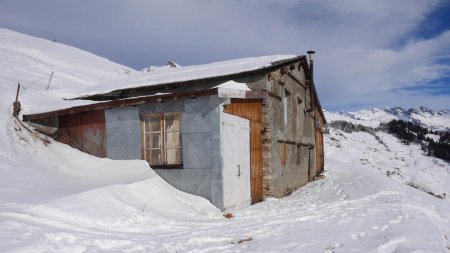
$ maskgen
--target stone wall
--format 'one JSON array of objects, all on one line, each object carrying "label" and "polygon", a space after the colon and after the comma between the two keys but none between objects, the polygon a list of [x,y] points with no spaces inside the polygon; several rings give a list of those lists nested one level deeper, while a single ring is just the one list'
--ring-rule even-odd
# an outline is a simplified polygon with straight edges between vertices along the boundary
[{"label": "stone wall", "polygon": [[[267,75],[262,76],[252,82],[248,82],[250,80],[239,80],[242,81],[247,81],[249,87],[253,90],[264,90],[270,93],[269,97],[265,102],[263,109],[263,138],[264,174],[263,183],[265,196],[281,197],[289,194],[294,190],[309,182],[315,174],[315,150],[311,149],[315,143],[314,132],[314,120],[313,113],[305,112],[305,109],[310,109],[310,91],[306,82],[304,71],[297,63],[290,66],[275,70]],[[288,100],[288,117],[285,119],[283,104],[286,92],[290,93]]]}]

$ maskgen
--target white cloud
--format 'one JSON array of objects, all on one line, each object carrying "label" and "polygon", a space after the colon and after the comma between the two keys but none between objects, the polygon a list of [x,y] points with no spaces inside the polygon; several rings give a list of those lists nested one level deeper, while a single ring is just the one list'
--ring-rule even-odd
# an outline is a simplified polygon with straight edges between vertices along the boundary
[{"label": "white cloud", "polygon": [[[416,106],[418,101],[430,101],[419,95],[403,94],[393,91],[439,78],[449,72],[448,65],[438,64],[439,60],[448,59],[450,54],[450,33],[446,32],[426,40],[418,40],[412,36],[419,25],[430,11],[438,7],[438,0],[291,0],[281,1],[277,0],[221,1],[216,0],[132,1],[114,1],[100,0],[87,2],[71,0],[63,1],[43,0],[38,3],[21,0],[0,2],[0,24],[83,48],[125,64],[142,67],[146,65],[163,64],[170,59],[186,65],[243,57],[273,54],[304,54],[309,48],[318,51],[316,58],[316,80],[322,104],[326,107],[343,108],[353,105],[369,105],[380,106],[397,102],[405,105]],[[439,108],[439,104],[434,103],[435,108]],[[440,107],[448,106],[443,102]]]}]

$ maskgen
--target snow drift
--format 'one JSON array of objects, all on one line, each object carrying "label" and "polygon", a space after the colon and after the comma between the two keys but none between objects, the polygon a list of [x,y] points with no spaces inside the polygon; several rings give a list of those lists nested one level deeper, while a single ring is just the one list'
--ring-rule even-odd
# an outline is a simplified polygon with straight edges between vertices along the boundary
[{"label": "snow drift", "polygon": [[[58,103],[64,105],[61,94],[67,94],[81,86],[88,86],[114,79],[126,78],[133,70],[86,52],[57,43],[35,38],[4,29],[0,29],[0,52],[1,62],[0,82],[2,90],[0,116],[1,120],[0,129],[1,142],[0,151],[0,241],[14,243],[13,238],[8,237],[9,229],[17,225],[33,221],[48,225],[57,222],[79,226],[93,227],[102,226],[106,229],[112,229],[116,226],[131,228],[133,223],[161,228],[160,219],[199,219],[221,217],[220,212],[205,199],[182,192],[169,185],[152,170],[144,160],[124,161],[97,158],[74,149],[66,145],[52,141],[46,142],[48,138],[35,132],[31,132],[15,118],[11,116],[11,105],[14,99],[17,82],[22,84],[19,99],[26,111],[31,111]],[[49,91],[47,88],[48,76],[53,70],[54,74]],[[0,251],[18,250],[14,248],[0,246]]]}]

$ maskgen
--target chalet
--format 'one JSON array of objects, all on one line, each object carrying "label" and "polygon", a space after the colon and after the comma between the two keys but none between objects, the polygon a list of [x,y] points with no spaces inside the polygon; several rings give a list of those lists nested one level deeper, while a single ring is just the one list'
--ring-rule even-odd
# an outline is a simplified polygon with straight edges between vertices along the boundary
[{"label": "chalet", "polygon": [[269,56],[234,60],[194,66],[165,68],[147,73],[140,73],[123,80],[93,87],[73,99],[92,100],[90,104],[42,113],[23,115],[24,120],[59,141],[95,156],[113,159],[144,159],[165,180],[180,190],[204,197],[224,211],[235,210],[260,201],[269,196],[278,197],[285,196],[312,180],[324,170],[323,126],[326,122],[313,81],[313,52],[309,51],[309,59],[305,56]]}]

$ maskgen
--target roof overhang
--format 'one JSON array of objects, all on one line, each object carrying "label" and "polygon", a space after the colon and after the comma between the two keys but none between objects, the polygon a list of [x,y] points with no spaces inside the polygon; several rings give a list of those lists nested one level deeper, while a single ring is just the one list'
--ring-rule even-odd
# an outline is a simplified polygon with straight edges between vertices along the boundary
[{"label": "roof overhang", "polygon": [[30,121],[74,114],[97,110],[103,110],[116,107],[135,106],[147,103],[163,103],[168,101],[186,98],[194,99],[203,96],[213,96],[215,95],[221,98],[259,99],[265,99],[268,97],[268,93],[264,91],[258,91],[238,90],[218,87],[211,89],[197,91],[154,95],[108,101],[72,107],[64,109],[41,113],[22,115],[23,121]]},{"label": "roof overhang", "polygon": [[114,99],[130,97],[129,94],[138,93],[142,91],[163,92],[166,90],[172,90],[181,87],[189,87],[200,82],[206,83],[207,82],[225,82],[225,81],[238,79],[242,77],[250,76],[260,74],[266,74],[274,69],[289,65],[302,60],[306,61],[306,55],[301,55],[283,60],[274,61],[268,66],[263,67],[246,71],[237,72],[223,75],[213,75],[208,77],[202,78],[185,79],[183,80],[172,82],[165,82],[154,84],[121,89],[117,89],[103,93],[100,93],[80,96],[68,99],[66,100],[74,100],[78,99],[100,101],[110,100]]}]

